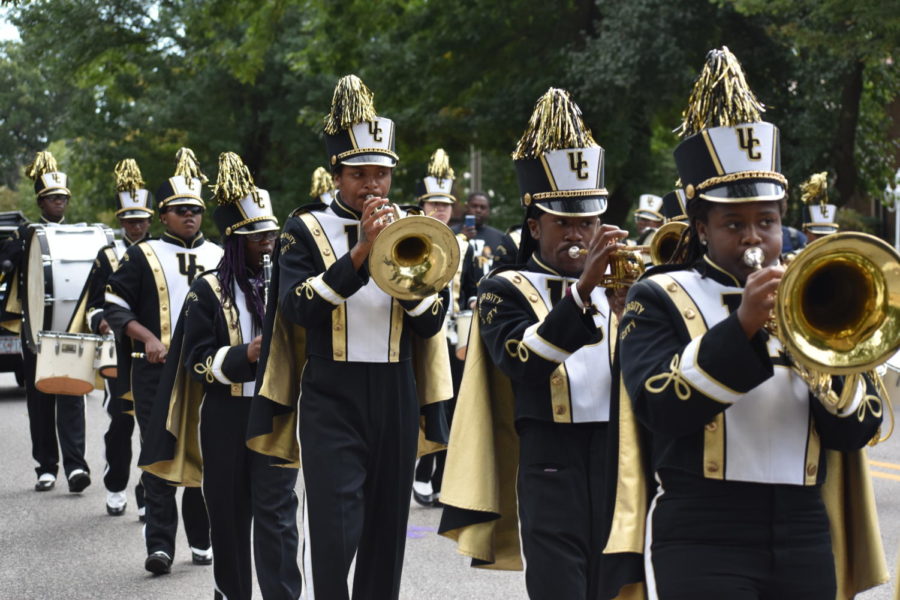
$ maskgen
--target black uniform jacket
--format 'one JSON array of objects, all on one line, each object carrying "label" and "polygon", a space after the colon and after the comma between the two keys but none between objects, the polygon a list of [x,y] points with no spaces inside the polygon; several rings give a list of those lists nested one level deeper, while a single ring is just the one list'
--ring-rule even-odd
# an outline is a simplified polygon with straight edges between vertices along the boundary
[{"label": "black uniform jacket", "polygon": [[[127,249],[118,269],[109,277],[105,296],[104,317],[119,338],[126,337],[124,331],[129,321],[136,320],[169,347],[175,323],[190,285],[203,271],[216,267],[222,255],[221,247],[206,241],[200,233],[190,243],[165,232],[161,238],[143,241]],[[148,393],[148,401],[156,389],[163,365],[151,364],[141,358],[132,362],[130,386],[131,393],[136,400]],[[133,340],[132,345],[135,352],[144,352],[144,344]]]},{"label": "black uniform jacket", "polygon": [[149,429],[143,441],[139,464],[141,468],[173,483],[188,486],[200,486],[202,479],[202,459],[199,443],[200,406],[204,402],[225,402],[238,397],[250,398],[256,374],[256,365],[247,359],[247,347],[252,338],[252,326],[242,322],[246,308],[238,296],[236,304],[224,303],[217,271],[204,274],[192,284],[177,324],[153,406]]},{"label": "black uniform jacket", "polygon": [[464,373],[456,408],[443,481],[441,501],[445,507],[438,533],[455,540],[460,553],[472,557],[472,566],[518,571],[523,565],[520,554],[516,484],[518,464],[518,436],[515,429],[515,419],[529,418],[562,423],[606,421],[611,385],[609,340],[614,338],[616,325],[602,288],[595,289],[591,297],[595,310],[582,311],[567,290],[576,280],[561,276],[538,258],[534,257],[520,269],[497,269],[479,283],[478,318],[473,321]]},{"label": "black uniform jacket", "polygon": [[301,376],[308,354],[339,363],[413,361],[417,391],[424,418],[426,438],[438,442],[446,442],[446,418],[438,403],[450,399],[453,395],[447,346],[442,328],[448,300],[447,292],[417,301],[399,301],[388,297],[369,278],[367,266],[354,270],[348,250],[357,242],[360,215],[344,204],[338,194],[331,205],[311,204],[296,210],[286,223],[276,250],[277,260],[270,289],[257,391],[252,407],[248,444],[253,449],[292,463],[299,462],[299,447],[296,437],[296,418]]}]

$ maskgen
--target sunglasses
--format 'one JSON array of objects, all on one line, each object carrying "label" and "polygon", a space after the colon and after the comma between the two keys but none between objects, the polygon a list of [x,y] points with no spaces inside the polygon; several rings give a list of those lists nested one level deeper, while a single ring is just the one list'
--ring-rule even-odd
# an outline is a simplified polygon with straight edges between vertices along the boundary
[{"label": "sunglasses", "polygon": [[278,236],[278,231],[269,231],[257,233],[248,234],[244,237],[250,242],[257,242],[275,240]]},{"label": "sunglasses", "polygon": [[179,216],[193,215],[197,215],[202,213],[204,209],[198,206],[176,206],[171,209]]}]

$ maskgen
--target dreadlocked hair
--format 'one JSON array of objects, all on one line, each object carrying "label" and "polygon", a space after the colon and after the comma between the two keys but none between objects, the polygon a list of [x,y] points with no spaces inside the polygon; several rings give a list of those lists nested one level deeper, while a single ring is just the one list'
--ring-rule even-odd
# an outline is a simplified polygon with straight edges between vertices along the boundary
[{"label": "dreadlocked hair", "polygon": [[[249,311],[255,328],[261,332],[265,308],[263,299],[264,293],[264,282],[261,274],[257,276],[246,266],[245,242],[242,235],[232,235],[225,238],[223,244],[224,252],[218,266],[218,276],[221,283],[224,305],[229,303],[237,308],[238,313],[245,309]],[[234,285],[241,289],[246,299],[246,307],[237,307],[234,295]],[[221,318],[217,315],[216,319]]]}]

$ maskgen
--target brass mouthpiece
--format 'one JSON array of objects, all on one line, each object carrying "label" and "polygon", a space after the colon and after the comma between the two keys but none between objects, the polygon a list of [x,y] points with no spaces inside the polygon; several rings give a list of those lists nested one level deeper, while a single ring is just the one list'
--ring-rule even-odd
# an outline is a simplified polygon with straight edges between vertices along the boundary
[{"label": "brass mouthpiece", "polygon": [[577,246],[573,246],[568,249],[568,254],[570,258],[575,259],[582,255],[586,255],[589,251],[585,248],[582,248]]},{"label": "brass mouthpiece", "polygon": [[744,264],[756,270],[761,269],[765,258],[763,250],[758,247],[751,247],[744,251],[742,258]]}]

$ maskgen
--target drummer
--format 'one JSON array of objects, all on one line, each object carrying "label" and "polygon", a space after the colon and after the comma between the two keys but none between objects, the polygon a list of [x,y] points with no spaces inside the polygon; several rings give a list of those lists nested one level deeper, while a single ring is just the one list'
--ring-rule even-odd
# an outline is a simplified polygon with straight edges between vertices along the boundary
[{"label": "drummer", "polygon": [[[454,392],[454,397],[444,405],[448,412],[448,422],[451,422],[455,398],[462,376],[464,362],[458,358],[455,349],[460,343],[464,346],[468,331],[459,331],[451,321],[462,311],[471,311],[476,296],[478,279],[481,273],[475,261],[473,246],[461,234],[456,237],[462,258],[450,286],[451,303],[448,310],[448,319],[445,329],[448,341]],[[417,186],[417,200],[425,215],[439,220],[445,224],[449,222],[456,199],[453,193],[454,172],[450,165],[448,156],[444,150],[439,148],[433,154],[429,163],[426,176]],[[417,464],[413,486],[413,499],[422,506],[438,506],[446,454],[446,450],[423,455]]]},{"label": "drummer", "polygon": [[[40,392],[35,386],[36,355],[27,347],[21,322],[22,309],[19,300],[26,285],[24,264],[25,258],[25,244],[30,233],[30,224],[25,223],[0,248],[0,262],[10,282],[3,312],[4,327],[17,329],[23,334],[22,345],[27,406],[32,443],[32,456],[38,464],[35,470],[37,475],[35,491],[50,491],[55,485],[58,472],[59,450],[61,449],[69,491],[78,494],[91,484],[89,468],[85,460],[85,421],[83,396],[64,396]],[[66,174],[59,171],[54,157],[48,152],[38,152],[32,164],[27,167],[26,174],[34,180],[37,203],[41,213],[39,223],[46,226],[62,223],[70,198]]]},{"label": "drummer", "polygon": [[[115,166],[116,196],[116,215],[123,232],[123,237],[99,251],[80,298],[70,332],[111,335],[112,331],[103,314],[105,290],[109,277],[117,268],[127,249],[148,237],[153,208],[151,195],[144,185],[140,170],[135,160],[129,158],[121,161]],[[128,396],[131,346],[130,338],[124,337],[116,342],[116,352],[120,378],[106,379],[106,392],[104,404],[110,419],[104,438],[106,463],[103,480],[107,490],[106,511],[111,517],[124,514],[127,503],[126,489],[130,475],[132,452],[132,435],[134,428],[133,402],[123,397]],[[143,521],[144,511],[143,487],[139,480],[135,490],[135,497],[139,519]]]}]

